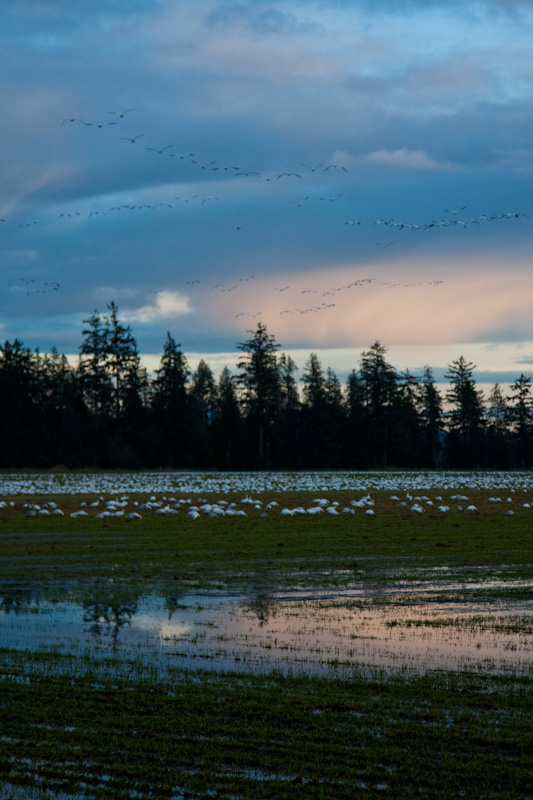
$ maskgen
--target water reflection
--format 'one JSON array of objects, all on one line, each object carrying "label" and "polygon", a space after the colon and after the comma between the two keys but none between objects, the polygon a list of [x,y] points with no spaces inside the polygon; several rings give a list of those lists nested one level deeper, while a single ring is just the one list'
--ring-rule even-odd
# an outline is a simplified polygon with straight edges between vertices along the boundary
[{"label": "water reflection", "polygon": [[110,635],[112,641],[116,644],[120,629],[126,625],[130,625],[133,616],[137,610],[137,603],[121,605],[110,605],[106,602],[82,603],[83,614],[82,617],[83,622],[89,626],[88,630],[95,636]]},{"label": "water reflection", "polygon": [[409,669],[419,671],[438,668],[531,673],[533,649],[533,611],[532,604],[429,602],[430,584],[417,602],[403,598],[401,588],[394,602],[382,603],[365,597],[369,587],[355,586],[343,591],[311,590],[278,591],[260,586],[253,595],[143,595],[118,593],[116,589],[101,588],[96,596],[56,602],[31,588],[0,587],[0,646],[30,652],[43,648],[55,648],[66,653],[104,656],[111,651],[114,655],[164,667],[206,665],[219,669],[283,670],[323,674],[348,673],[356,666],[381,667],[388,670]]},{"label": "water reflection", "polygon": [[16,583],[17,584],[5,584],[0,591],[0,614],[7,614],[12,613],[16,614],[23,613],[27,613],[32,606],[37,606],[42,593],[40,588]]}]

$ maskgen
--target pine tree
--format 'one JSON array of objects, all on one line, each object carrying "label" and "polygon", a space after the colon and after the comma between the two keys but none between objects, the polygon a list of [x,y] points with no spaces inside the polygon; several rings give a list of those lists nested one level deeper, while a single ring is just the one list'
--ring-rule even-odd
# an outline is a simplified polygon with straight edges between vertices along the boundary
[{"label": "pine tree", "polygon": [[397,387],[397,378],[396,371],[386,360],[387,349],[377,341],[367,351],[362,353],[361,362],[360,377],[365,389],[365,403],[368,415],[368,422],[369,442],[374,454],[374,463],[384,467],[388,466],[390,454],[390,443],[393,432],[393,413]]},{"label": "pine tree", "polygon": [[17,467],[30,465],[43,466],[40,460],[42,433],[44,426],[41,400],[40,357],[38,351],[33,352],[24,346],[20,340],[16,339],[11,343],[7,340],[0,348],[0,465]]},{"label": "pine tree", "polygon": [[514,402],[510,411],[510,415],[513,423],[518,449],[519,465],[523,468],[529,468],[531,465],[531,442],[533,418],[533,399],[531,393],[531,378],[527,377],[522,373],[520,377],[513,383],[512,387],[513,393],[509,399]]},{"label": "pine tree", "polygon": [[293,469],[298,467],[301,462],[301,405],[297,382],[294,376],[298,369],[293,359],[285,354],[281,354],[279,358],[279,370],[281,389],[280,434],[281,444],[281,463],[286,468]]},{"label": "pine tree", "polygon": [[490,393],[488,399],[488,406],[486,414],[487,422],[487,437],[489,466],[494,467],[510,466],[509,430],[511,419],[511,413],[505,396],[499,383],[496,383]]},{"label": "pine tree", "polygon": [[327,395],[326,380],[323,368],[317,354],[312,352],[304,365],[302,376],[303,388],[302,392],[303,396],[302,411],[305,464],[315,468],[325,467],[327,444],[327,440],[330,434],[329,413]]},{"label": "pine tree", "polygon": [[259,323],[250,340],[236,345],[245,355],[236,364],[241,371],[237,378],[242,390],[243,401],[247,419],[258,445],[257,451],[259,464],[263,465],[269,461],[275,432],[274,426],[280,412],[281,394],[280,378],[276,354],[280,346],[272,335],[268,334],[266,324]]},{"label": "pine tree", "polygon": [[135,405],[142,391],[142,375],[140,371],[140,360],[136,342],[131,332],[130,326],[125,326],[118,321],[118,308],[113,301],[108,305],[109,313],[105,318],[105,339],[107,350],[105,362],[106,371],[111,375],[114,388],[114,396],[113,401],[115,418],[118,419],[123,415],[127,397],[130,407]]},{"label": "pine tree", "polygon": [[84,393],[86,403],[91,412],[100,418],[104,418],[111,412],[113,393],[113,385],[107,370],[107,363],[109,350],[108,339],[108,329],[100,312],[95,310],[89,318],[83,321],[87,327],[81,331],[84,338],[79,348],[80,353],[78,370]]},{"label": "pine tree", "polygon": [[189,372],[186,359],[181,349],[181,345],[176,343],[168,331],[160,366],[155,372],[155,377],[152,383],[152,425],[156,431],[155,436],[158,445],[156,449],[160,461],[176,466],[183,466],[191,463],[192,438],[191,427],[192,418],[187,388]]},{"label": "pine tree", "polygon": [[212,428],[217,402],[217,388],[211,368],[202,358],[192,376],[189,393],[195,423],[196,441],[196,463],[201,467],[212,466],[214,457],[212,446]]},{"label": "pine tree", "polygon": [[420,420],[423,443],[423,464],[434,467],[439,465],[442,449],[442,432],[444,427],[442,399],[435,384],[431,367],[425,367],[419,389]]},{"label": "pine tree", "polygon": [[475,365],[468,363],[462,356],[450,364],[445,377],[451,382],[451,387],[446,394],[446,399],[451,404],[450,421],[450,431],[447,443],[447,449],[451,457],[453,466],[469,467],[479,464],[482,458],[481,445],[481,440],[483,425],[483,396],[481,391],[477,389],[473,373]]},{"label": "pine tree", "polygon": [[368,412],[365,402],[365,387],[356,370],[352,370],[347,379],[345,393],[345,402],[347,417],[347,432],[345,444],[345,458],[347,466],[358,468],[363,468],[369,466],[368,441]]},{"label": "pine tree", "polygon": [[243,424],[237,395],[236,380],[226,365],[222,370],[219,378],[217,396],[217,405],[213,423],[214,433],[214,443],[217,466],[226,470],[241,469],[245,467],[244,454],[244,445]]},{"label": "pine tree", "polygon": [[422,435],[419,412],[420,383],[418,379],[407,370],[398,377],[393,415],[394,423],[394,433],[391,444],[391,449],[394,454],[394,463],[401,466],[414,467],[419,463],[422,456]]}]

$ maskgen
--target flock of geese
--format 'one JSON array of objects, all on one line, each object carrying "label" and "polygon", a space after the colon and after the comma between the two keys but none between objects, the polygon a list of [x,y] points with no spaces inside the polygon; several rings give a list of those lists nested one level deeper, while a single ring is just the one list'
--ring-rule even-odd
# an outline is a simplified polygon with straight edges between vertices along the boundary
[{"label": "flock of geese", "polygon": [[[341,163],[300,164],[297,170],[289,170],[266,175],[236,164],[224,164],[215,159],[201,159],[193,152],[176,152],[174,143],[159,144],[148,142],[143,131],[132,134],[115,136],[117,140],[159,158],[180,162],[202,173],[212,173],[215,180],[224,175],[230,178],[276,183],[282,181],[307,182],[311,176],[346,174],[350,169]],[[531,218],[523,211],[486,214],[470,217],[464,214],[468,207],[464,205],[458,208],[443,208],[446,217],[430,220],[424,223],[415,223],[388,218],[380,218],[368,223],[358,218],[340,219],[339,224],[355,229],[372,226],[381,231],[425,231],[441,228],[455,227],[464,229],[504,220]],[[168,212],[182,205],[197,205],[204,208],[221,202],[220,197],[212,194],[204,195],[197,193],[190,196],[163,197],[152,203],[136,202],[126,203],[85,211],[71,209],[58,212],[58,220],[72,223],[111,217],[117,214]],[[280,310],[279,315],[319,313],[335,307],[335,300],[339,293],[371,284],[389,287],[440,286],[443,280],[432,280],[409,283],[387,281],[379,282],[374,278],[358,279],[341,287],[293,289],[294,305]],[[65,117],[59,126],[79,126],[97,131],[114,131],[115,127],[129,120],[136,108],[108,111],[103,121],[98,122],[75,116]],[[22,278],[19,283],[10,286],[10,291],[41,295],[59,290],[61,284],[55,280],[38,284],[33,278]],[[285,201],[301,209],[316,202],[328,204],[343,202],[344,192],[310,195]],[[231,284],[216,283],[210,288],[225,293],[237,291],[243,282],[254,279],[252,275]],[[35,218],[14,222],[22,229],[41,229],[52,222]],[[314,305],[297,304],[296,295],[317,295]],[[239,310],[235,317],[258,318],[263,312]],[[395,240],[374,241],[375,246],[384,250],[395,245]],[[188,290],[203,283],[198,279],[184,281]],[[288,286],[272,287],[273,292],[283,293],[292,289]],[[167,290],[157,289],[150,292],[156,295]],[[1,218],[0,222],[9,225],[9,220]],[[236,231],[242,231],[242,225],[236,225]]]}]

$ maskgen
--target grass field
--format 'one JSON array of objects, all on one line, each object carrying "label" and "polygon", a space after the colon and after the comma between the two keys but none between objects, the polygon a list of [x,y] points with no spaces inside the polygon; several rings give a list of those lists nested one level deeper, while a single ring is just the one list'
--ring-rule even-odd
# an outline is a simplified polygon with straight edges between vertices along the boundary
[{"label": "grass field", "polygon": [[[13,646],[5,636],[0,653],[0,798],[65,798],[343,798],[384,796],[394,798],[533,798],[532,666],[514,670],[485,669],[482,662],[469,670],[386,668],[353,662],[340,673],[333,663],[331,670],[251,668],[240,662],[232,669],[183,668],[178,660],[164,665],[111,646],[88,648]],[[172,497],[128,492],[124,512],[154,503],[131,522],[123,516],[95,517],[107,501],[102,494],[9,493],[0,514],[0,591],[5,625],[44,610],[48,600],[135,607],[141,597],[174,597],[177,609],[195,597],[247,596],[257,618],[267,588],[270,615],[280,624],[282,604],[276,617],[276,592],[300,589],[302,621],[320,591],[332,591],[319,608],[346,620],[353,609],[383,609],[392,634],[408,637],[415,628],[424,635],[439,626],[456,635],[475,625],[478,637],[515,636],[528,653],[532,646],[533,519],[528,492],[496,489],[423,489],[403,506],[405,492],[392,501],[390,489],[372,490],[370,504],[352,507],[368,493],[347,490],[254,492],[251,498],[230,490],[223,495],[228,507],[245,510],[246,516],[188,516],[190,506],[216,506],[222,495],[212,492]],[[282,515],[282,509],[308,509],[322,496],[337,513]],[[64,516],[26,516],[30,507],[59,506]],[[156,513],[158,509],[176,505],[176,513]],[[482,616],[467,614],[482,603]],[[85,508],[88,516],[69,516]]]}]

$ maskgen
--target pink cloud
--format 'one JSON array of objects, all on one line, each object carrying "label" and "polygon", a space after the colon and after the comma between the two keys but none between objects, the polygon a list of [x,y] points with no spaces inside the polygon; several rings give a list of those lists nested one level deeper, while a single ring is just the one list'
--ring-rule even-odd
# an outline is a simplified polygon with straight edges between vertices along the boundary
[{"label": "pink cloud", "polygon": [[426,171],[457,171],[459,166],[451,162],[441,162],[431,158],[424,150],[411,150],[407,148],[401,148],[392,151],[383,149],[375,151],[365,156],[363,160],[368,163],[379,165],[388,166],[393,168],[410,169]]}]

